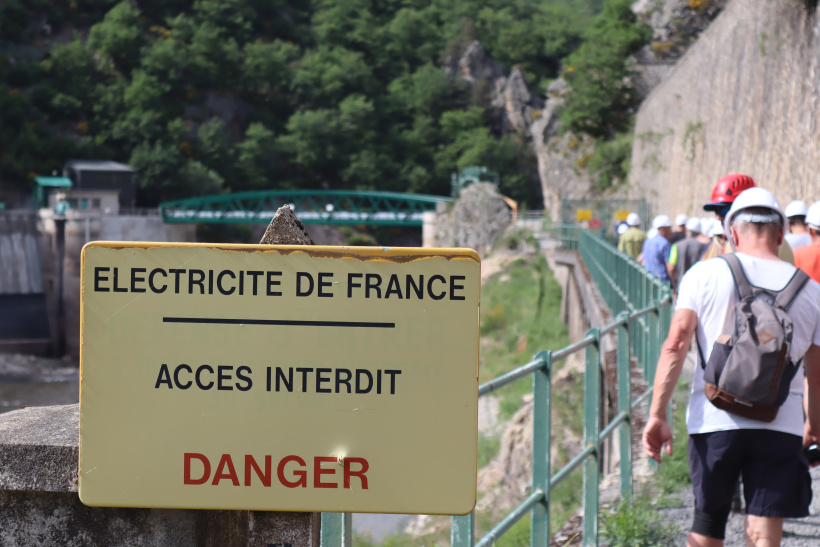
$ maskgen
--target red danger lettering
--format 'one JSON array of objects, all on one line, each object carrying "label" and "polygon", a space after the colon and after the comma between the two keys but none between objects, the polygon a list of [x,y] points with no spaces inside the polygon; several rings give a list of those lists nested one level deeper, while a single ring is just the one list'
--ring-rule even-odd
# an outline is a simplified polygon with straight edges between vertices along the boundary
[{"label": "red danger lettering", "polygon": [[[359,457],[346,457],[339,461],[336,457],[318,456],[306,459],[296,455],[288,455],[278,461],[276,467],[276,478],[281,486],[288,488],[321,488],[368,489],[368,479],[366,474],[369,470],[369,463],[367,459]],[[183,453],[183,485],[248,486],[260,484],[264,487],[271,487],[273,483],[272,477],[273,461],[270,455],[259,458],[249,455],[233,456],[229,454],[223,454],[210,458],[200,453]],[[241,466],[238,473],[237,466]],[[241,476],[245,480],[240,482]]]}]

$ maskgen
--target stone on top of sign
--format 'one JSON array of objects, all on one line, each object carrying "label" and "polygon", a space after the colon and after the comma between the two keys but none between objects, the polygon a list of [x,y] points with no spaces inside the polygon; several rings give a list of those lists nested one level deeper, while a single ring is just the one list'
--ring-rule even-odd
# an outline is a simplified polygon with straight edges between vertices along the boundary
[{"label": "stone on top of sign", "polygon": [[259,244],[278,245],[313,245],[314,243],[310,237],[301,221],[297,218],[292,210],[288,205],[280,207],[265,232]]}]

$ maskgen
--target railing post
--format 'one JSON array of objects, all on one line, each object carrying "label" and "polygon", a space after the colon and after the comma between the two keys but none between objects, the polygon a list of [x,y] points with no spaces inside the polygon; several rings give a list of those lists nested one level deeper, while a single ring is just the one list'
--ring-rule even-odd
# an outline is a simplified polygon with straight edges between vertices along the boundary
[{"label": "railing post", "polygon": [[649,372],[647,376],[647,381],[649,385],[653,385],[655,376],[656,365],[660,355],[661,340],[660,339],[660,309],[661,307],[659,303],[659,298],[650,304],[655,307],[649,316],[650,319],[649,324],[650,328],[649,333],[649,337],[651,345],[651,349],[648,362]]},{"label": "railing post", "polygon": [[[644,316],[644,346],[645,348],[643,356],[644,376],[648,379],[651,373],[650,368],[650,364],[652,360],[653,351],[652,346],[652,335],[653,331],[652,324],[653,315],[651,312],[649,316]],[[644,281],[643,298],[644,302],[642,307],[652,306],[652,288],[653,284],[649,273],[643,273]]]},{"label": "railing post", "polygon": [[665,340],[668,335],[671,324],[673,309],[672,290],[668,287],[664,287],[661,293],[660,299],[661,301],[668,297],[669,297],[669,302],[661,306],[660,313],[661,322],[660,325],[660,339]]},{"label": "railing post", "polygon": [[617,356],[618,414],[626,413],[629,417],[619,428],[621,499],[629,504],[632,500],[633,489],[632,484],[632,438],[631,397],[631,380],[629,338],[629,313],[625,311],[619,314],[616,320],[620,322],[617,332]]},{"label": "railing post", "polygon": [[530,546],[545,546],[549,544],[550,532],[550,521],[549,514],[551,463],[550,445],[551,433],[551,408],[550,404],[551,380],[551,350],[538,352],[533,359],[542,359],[545,364],[533,373],[533,446],[532,451],[533,467],[532,492],[540,490],[544,495],[543,501],[532,510]]},{"label": "railing post", "polygon": [[[663,345],[668,335],[670,329],[673,310],[673,305],[672,292],[670,287],[664,286],[661,291],[659,301],[663,301],[668,296],[670,301],[660,306],[659,317],[659,332],[658,334],[660,346],[660,351],[662,351]],[[669,400],[668,414],[672,416],[672,401]],[[656,372],[653,369],[653,380]],[[655,369],[657,366],[657,361],[654,365]]]},{"label": "railing post", "polygon": [[459,516],[453,516],[451,520],[451,547],[473,547],[475,543],[475,511],[467,515]]},{"label": "railing post", "polygon": [[352,513],[321,513],[320,547],[352,547]]},{"label": "railing post", "polygon": [[600,404],[600,359],[599,354],[600,334],[598,329],[591,329],[586,336],[594,336],[594,342],[586,348],[586,353],[584,411],[584,430],[585,448],[594,447],[593,454],[584,461],[583,543],[585,547],[597,547],[598,530],[599,463],[600,457],[599,445]]}]

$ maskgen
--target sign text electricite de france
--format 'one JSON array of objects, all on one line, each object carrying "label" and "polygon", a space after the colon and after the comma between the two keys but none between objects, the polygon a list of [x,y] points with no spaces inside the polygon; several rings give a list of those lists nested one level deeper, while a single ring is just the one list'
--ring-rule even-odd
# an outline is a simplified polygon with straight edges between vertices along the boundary
[{"label": "sign text electricite de france", "polygon": [[292,272],[253,270],[166,268],[153,268],[133,267],[127,268],[95,266],[93,273],[93,292],[175,294],[227,296],[282,296],[285,290],[298,297],[388,299],[405,300],[422,299],[460,301],[465,300],[465,275],[392,274],[388,276],[375,273],[361,273],[355,272],[339,275],[334,272]]}]

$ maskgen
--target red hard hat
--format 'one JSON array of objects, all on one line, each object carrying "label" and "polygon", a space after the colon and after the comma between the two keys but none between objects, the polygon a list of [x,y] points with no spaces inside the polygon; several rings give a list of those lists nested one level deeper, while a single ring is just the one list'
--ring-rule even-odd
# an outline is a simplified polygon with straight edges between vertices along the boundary
[{"label": "red hard hat", "polygon": [[711,203],[704,205],[704,210],[708,211],[712,211],[731,204],[740,193],[750,188],[756,187],[756,183],[751,177],[741,174],[730,174],[721,178],[714,186],[711,197]]}]

